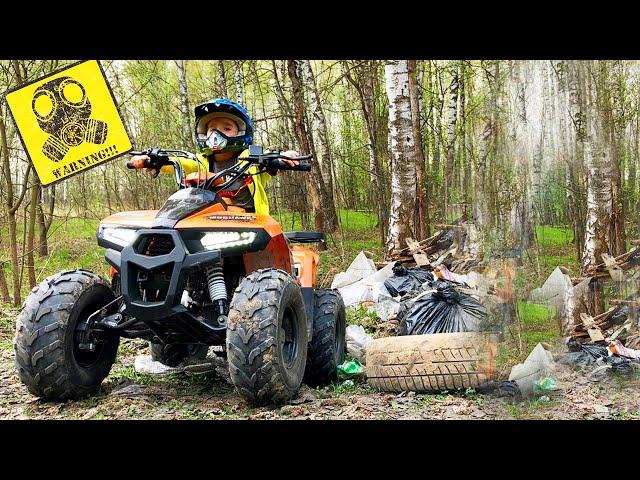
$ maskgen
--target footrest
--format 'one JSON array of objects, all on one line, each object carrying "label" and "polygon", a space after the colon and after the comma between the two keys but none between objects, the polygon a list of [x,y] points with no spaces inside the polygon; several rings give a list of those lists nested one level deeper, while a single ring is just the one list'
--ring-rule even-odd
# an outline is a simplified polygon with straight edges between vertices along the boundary
[{"label": "footrest", "polygon": [[285,232],[284,234],[288,241],[298,243],[312,243],[325,242],[325,234],[320,232]]}]

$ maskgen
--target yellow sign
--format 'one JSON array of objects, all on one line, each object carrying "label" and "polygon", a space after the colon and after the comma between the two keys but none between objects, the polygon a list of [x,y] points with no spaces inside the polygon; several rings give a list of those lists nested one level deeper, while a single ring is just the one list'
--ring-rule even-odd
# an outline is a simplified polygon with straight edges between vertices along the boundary
[{"label": "yellow sign", "polygon": [[55,72],[8,93],[6,99],[24,146],[43,185],[51,184],[65,179],[80,172],[104,163],[131,150],[132,145],[99,61],[92,60],[80,62],[60,71]]}]

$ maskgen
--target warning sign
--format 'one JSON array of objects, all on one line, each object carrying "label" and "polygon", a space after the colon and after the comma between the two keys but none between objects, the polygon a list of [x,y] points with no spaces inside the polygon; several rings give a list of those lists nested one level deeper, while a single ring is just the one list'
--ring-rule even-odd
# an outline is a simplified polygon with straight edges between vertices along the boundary
[{"label": "warning sign", "polygon": [[83,61],[65,69],[55,72],[10,92],[5,97],[25,148],[43,185],[58,182],[80,172],[104,163],[131,150],[132,146],[105,75],[98,61]]}]

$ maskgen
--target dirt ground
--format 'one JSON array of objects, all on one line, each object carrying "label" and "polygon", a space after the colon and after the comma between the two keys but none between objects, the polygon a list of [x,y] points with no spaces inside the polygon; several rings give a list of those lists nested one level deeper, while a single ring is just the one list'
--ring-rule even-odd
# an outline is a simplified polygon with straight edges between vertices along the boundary
[{"label": "dirt ground", "polygon": [[14,358],[9,329],[5,327],[0,333],[0,419],[333,419],[630,419],[640,419],[640,379],[616,376],[597,382],[591,382],[581,373],[559,364],[556,373],[559,389],[546,398],[518,400],[480,395],[472,391],[448,392],[433,395],[408,393],[394,394],[372,391],[362,380],[352,385],[342,382],[320,389],[312,389],[304,385],[297,397],[284,406],[252,408],[237,395],[229,382],[224,361],[220,358],[215,373],[197,374],[178,374],[167,376],[146,376],[135,374],[133,367],[136,355],[149,353],[143,341],[123,339],[117,361],[97,396],[78,401],[60,403],[44,402],[31,395],[19,380],[14,367]]}]

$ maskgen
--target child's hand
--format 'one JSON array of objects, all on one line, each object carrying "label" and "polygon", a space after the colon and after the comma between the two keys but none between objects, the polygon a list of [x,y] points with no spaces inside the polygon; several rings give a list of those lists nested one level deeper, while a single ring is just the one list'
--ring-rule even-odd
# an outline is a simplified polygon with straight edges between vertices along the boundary
[{"label": "child's hand", "polygon": [[137,170],[144,168],[145,161],[150,160],[150,157],[147,155],[136,155],[132,157],[131,158],[129,162],[133,167]]},{"label": "child's hand", "polygon": [[[291,157],[299,157],[300,155],[297,151],[291,150],[289,150],[281,153],[282,156]],[[289,160],[283,158],[279,159],[286,163],[290,166],[293,167],[299,165],[299,161],[295,160]]]}]

